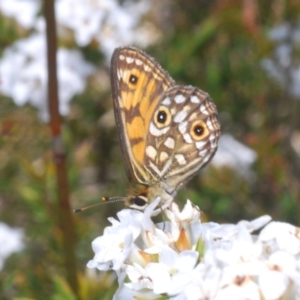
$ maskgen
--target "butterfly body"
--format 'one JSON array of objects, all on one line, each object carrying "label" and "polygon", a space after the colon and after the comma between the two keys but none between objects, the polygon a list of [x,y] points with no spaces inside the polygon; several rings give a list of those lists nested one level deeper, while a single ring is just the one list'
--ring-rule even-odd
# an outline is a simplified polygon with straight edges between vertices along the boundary
[{"label": "butterfly body", "polygon": [[143,52],[131,47],[122,47],[116,49],[113,55],[111,65],[111,80],[115,117],[127,173],[129,180],[138,186],[128,197],[129,206],[141,209],[148,203],[153,201],[157,196],[161,197],[162,204],[174,198],[176,191],[211,159],[217,148],[217,144],[220,133],[220,127],[217,117],[217,110],[208,94],[195,87],[177,85],[171,77],[153,59]]}]

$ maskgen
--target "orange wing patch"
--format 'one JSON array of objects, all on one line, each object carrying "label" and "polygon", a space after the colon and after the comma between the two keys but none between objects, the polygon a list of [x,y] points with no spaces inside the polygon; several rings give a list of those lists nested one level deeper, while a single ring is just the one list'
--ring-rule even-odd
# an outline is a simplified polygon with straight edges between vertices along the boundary
[{"label": "orange wing patch", "polygon": [[134,69],[122,71],[123,77],[122,76],[123,82],[128,83],[128,89],[121,91],[121,97],[123,106],[126,112],[124,115],[126,124],[128,140],[135,161],[140,165],[144,165],[144,159],[147,135],[150,121],[153,115],[156,106],[160,98],[160,94],[158,91],[157,79],[156,79],[143,70],[139,70],[136,68],[132,68]]}]

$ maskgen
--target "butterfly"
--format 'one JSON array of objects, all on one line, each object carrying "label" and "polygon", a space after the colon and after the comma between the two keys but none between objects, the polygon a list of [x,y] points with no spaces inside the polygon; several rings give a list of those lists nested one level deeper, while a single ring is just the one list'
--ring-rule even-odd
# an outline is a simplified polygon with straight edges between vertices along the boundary
[{"label": "butterfly", "polygon": [[209,162],[216,151],[220,134],[220,125],[218,120],[216,107],[207,93],[196,87],[177,85],[165,70],[152,58],[141,50],[131,47],[120,47],[115,49],[111,61],[110,75],[115,119],[127,175],[133,187],[126,199],[127,207],[144,210],[156,197],[160,197],[162,204],[173,200],[177,190],[181,187]]}]

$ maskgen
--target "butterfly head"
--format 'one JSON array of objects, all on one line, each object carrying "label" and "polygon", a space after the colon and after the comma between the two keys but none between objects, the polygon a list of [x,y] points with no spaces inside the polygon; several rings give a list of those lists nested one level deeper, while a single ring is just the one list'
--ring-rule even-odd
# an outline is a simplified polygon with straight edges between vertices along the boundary
[{"label": "butterfly head", "polygon": [[139,185],[135,187],[129,191],[129,194],[125,201],[125,205],[130,208],[142,211],[144,211],[149,204],[154,201],[157,197],[161,197],[161,204],[163,204],[174,199],[176,192],[176,190],[168,191],[163,187],[161,183],[151,186]]}]

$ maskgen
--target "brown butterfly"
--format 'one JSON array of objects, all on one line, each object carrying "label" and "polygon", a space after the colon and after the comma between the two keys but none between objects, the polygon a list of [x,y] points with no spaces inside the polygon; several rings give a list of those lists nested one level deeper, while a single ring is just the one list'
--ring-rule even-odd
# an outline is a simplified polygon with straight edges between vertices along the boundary
[{"label": "brown butterfly", "polygon": [[162,204],[173,199],[178,189],[208,163],[216,151],[220,132],[220,125],[217,118],[217,110],[209,95],[196,87],[176,85],[174,81],[155,60],[142,51],[132,47],[121,47],[114,50],[111,62],[111,83],[115,117],[127,175],[134,188],[127,198],[128,206],[142,210],[157,197],[161,198]]}]

